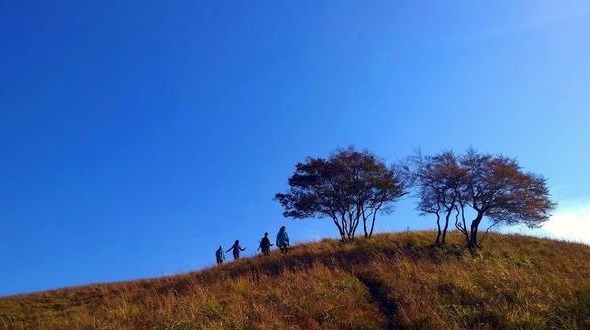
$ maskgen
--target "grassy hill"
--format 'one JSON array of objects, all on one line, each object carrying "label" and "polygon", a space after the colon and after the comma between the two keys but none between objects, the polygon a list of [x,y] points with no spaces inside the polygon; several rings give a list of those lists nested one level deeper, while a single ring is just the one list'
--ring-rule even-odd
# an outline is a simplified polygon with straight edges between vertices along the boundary
[{"label": "grassy hill", "polygon": [[[590,329],[590,247],[585,245],[514,235],[490,234],[484,243],[484,249],[474,256],[459,245],[450,244],[441,249],[429,246],[434,236],[429,231],[378,235],[370,240],[358,239],[355,243],[343,245],[333,240],[295,246],[287,256],[274,252],[268,257],[260,256],[193,273],[155,279],[71,288],[4,298],[0,298],[0,328],[9,329],[314,329],[580,329]],[[451,232],[450,241],[460,243],[462,238]]]}]

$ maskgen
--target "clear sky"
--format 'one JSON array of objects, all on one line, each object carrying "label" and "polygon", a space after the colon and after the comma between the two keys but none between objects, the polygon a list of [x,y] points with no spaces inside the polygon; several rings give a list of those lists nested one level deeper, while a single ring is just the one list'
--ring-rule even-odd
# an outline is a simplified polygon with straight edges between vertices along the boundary
[{"label": "clear sky", "polygon": [[[524,168],[546,176],[554,198],[561,204],[542,233],[568,239],[589,241],[590,203],[590,1],[518,1],[494,1],[0,1],[0,296],[75,285],[151,277],[190,271],[213,265],[216,246],[228,247],[237,238],[248,248],[244,254],[252,256],[263,233],[269,230],[273,241],[278,228],[285,224],[294,243],[337,235],[329,220],[285,220],[273,195],[286,189],[295,164],[309,156],[327,156],[336,148],[351,145],[374,152],[390,163],[402,159],[419,146],[425,154],[451,148],[460,152],[471,146],[485,152],[498,152],[518,159]],[[400,202],[393,216],[378,218],[377,231],[434,228],[433,218],[417,216],[412,198]]]}]

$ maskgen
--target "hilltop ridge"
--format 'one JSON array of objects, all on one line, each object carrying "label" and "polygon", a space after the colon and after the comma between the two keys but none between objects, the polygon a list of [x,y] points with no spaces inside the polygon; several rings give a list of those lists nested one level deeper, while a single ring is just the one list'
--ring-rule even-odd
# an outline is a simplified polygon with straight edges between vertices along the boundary
[{"label": "hilltop ridge", "polygon": [[71,288],[0,298],[0,329],[239,329],[243,328],[282,329],[290,328],[315,329],[493,329],[507,328],[536,329],[543,328],[576,329],[590,328],[590,247],[585,245],[517,235],[490,234],[484,242],[484,248],[475,254],[462,248],[460,234],[450,232],[450,243],[441,248],[430,246],[434,237],[432,232],[404,232],[378,235],[369,240],[363,238],[347,244],[332,240],[297,245],[286,256],[274,251],[270,256],[258,256],[191,273],[152,279]]}]

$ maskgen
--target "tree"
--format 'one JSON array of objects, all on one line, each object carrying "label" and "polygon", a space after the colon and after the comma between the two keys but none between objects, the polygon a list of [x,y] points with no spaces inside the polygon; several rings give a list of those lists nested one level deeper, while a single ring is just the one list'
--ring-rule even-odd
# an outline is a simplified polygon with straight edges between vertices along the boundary
[{"label": "tree", "polygon": [[287,193],[276,193],[275,198],[284,208],[283,216],[299,219],[317,217],[322,218],[327,217],[331,219],[336,226],[343,241],[353,241],[358,226],[362,222],[365,237],[369,238],[373,234],[376,215],[380,213],[389,213],[393,210],[392,203],[405,194],[405,187],[393,168],[387,166],[373,154],[367,151],[359,152],[350,147],[332,154],[328,159],[308,157],[305,163],[298,163],[294,173],[288,180],[290,188]]},{"label": "tree", "polygon": [[[432,156],[423,157],[420,153],[412,159],[412,164],[414,168],[413,175],[413,183],[418,189],[418,194],[419,199],[418,208],[422,215],[429,214],[436,214],[437,232],[436,245],[440,245],[445,243],[449,222],[452,212],[457,210],[457,204],[464,202],[463,186],[465,182],[467,174],[466,170],[459,165],[456,155],[452,151],[448,151]],[[444,225],[441,230],[441,215],[444,215]],[[455,221],[456,227],[459,222]]]},{"label": "tree", "polygon": [[[499,155],[483,154],[471,149],[460,157],[451,152],[445,152],[432,156],[415,156],[412,161],[412,178],[419,198],[418,209],[424,214],[436,214],[438,232],[435,244],[444,244],[451,213],[456,211],[455,226],[464,236],[469,249],[477,249],[482,241],[478,239],[479,227],[484,217],[489,220],[490,224],[486,231],[500,223],[511,225],[524,224],[534,228],[549,219],[549,212],[555,207],[555,203],[551,201],[545,178],[536,174],[523,172],[516,160]],[[467,214],[475,215],[467,229],[466,207],[470,207],[472,211],[467,210]],[[441,218],[444,214],[444,226],[441,230]]]},{"label": "tree", "polygon": [[468,171],[467,179],[465,183],[465,190],[468,196],[467,203],[475,212],[475,216],[471,222],[467,246],[472,250],[480,246],[477,237],[480,223],[486,217],[491,221],[492,226],[498,223],[504,223],[509,225],[524,224],[531,228],[539,226],[549,219],[550,213],[556,205],[550,198],[545,178],[536,174],[523,171],[517,161],[500,155],[483,154],[470,149],[460,160],[461,165]]}]

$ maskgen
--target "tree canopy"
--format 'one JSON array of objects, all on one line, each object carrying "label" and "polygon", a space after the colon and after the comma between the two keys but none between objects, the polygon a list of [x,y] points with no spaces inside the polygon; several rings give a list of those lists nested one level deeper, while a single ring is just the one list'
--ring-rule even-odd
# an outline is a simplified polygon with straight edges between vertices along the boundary
[{"label": "tree canopy", "polygon": [[275,194],[275,198],[284,208],[283,216],[299,219],[319,217],[320,218],[330,218],[336,226],[343,241],[353,240],[358,226],[362,223],[365,237],[371,237],[374,230],[375,221],[377,213],[390,213],[393,209],[392,203],[405,194],[405,186],[392,167],[388,167],[384,162],[368,151],[355,151],[353,147],[333,153],[328,159],[308,157],[306,162],[297,164],[294,174],[289,178],[288,183],[290,188],[288,192]]}]

